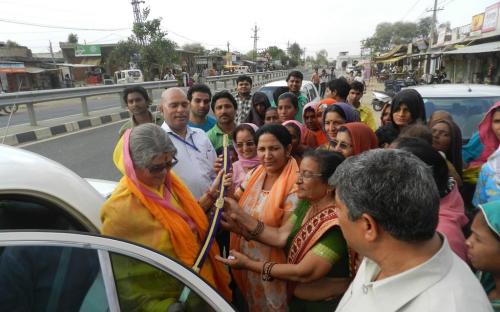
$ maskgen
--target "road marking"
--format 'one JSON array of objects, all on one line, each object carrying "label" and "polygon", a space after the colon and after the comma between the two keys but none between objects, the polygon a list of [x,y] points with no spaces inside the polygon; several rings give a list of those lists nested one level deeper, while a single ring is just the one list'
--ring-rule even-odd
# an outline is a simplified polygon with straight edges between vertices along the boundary
[{"label": "road marking", "polygon": [[[77,134],[90,131],[104,127],[113,125],[126,122],[129,119],[122,119],[124,120],[119,120],[117,121],[104,124],[94,127],[84,129],[67,133],[65,134],[55,136],[45,139],[27,143],[23,144],[16,145],[16,147],[22,148],[30,146],[37,144],[46,142],[54,140],[65,137],[71,135]],[[117,134],[117,139],[118,137],[118,132]]]}]

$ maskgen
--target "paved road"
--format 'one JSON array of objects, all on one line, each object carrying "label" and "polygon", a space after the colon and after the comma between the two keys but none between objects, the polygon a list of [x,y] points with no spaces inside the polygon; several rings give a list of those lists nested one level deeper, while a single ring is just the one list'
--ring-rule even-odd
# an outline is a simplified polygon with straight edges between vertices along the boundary
[{"label": "paved road", "polygon": [[[36,105],[36,116],[37,120],[43,120],[81,114],[81,104],[80,99],[67,99],[69,100],[41,103]],[[117,93],[112,95],[106,95],[93,97],[89,97],[87,100],[89,111],[92,111],[121,106],[121,97],[120,99]],[[16,125],[29,123],[29,118],[25,106],[21,106],[18,112],[15,113],[12,118],[11,125]],[[0,128],[3,128],[7,124],[9,116],[2,113],[0,116]],[[153,90],[153,99],[155,104],[159,100],[162,90]]]},{"label": "paved road", "polygon": [[82,177],[87,178],[93,178],[117,181],[120,179],[121,175],[115,167],[112,161],[112,155],[117,138],[118,131],[124,121],[107,125],[67,135],[56,137],[52,139],[41,141],[21,147],[27,150],[35,152],[60,163],[72,170]]}]

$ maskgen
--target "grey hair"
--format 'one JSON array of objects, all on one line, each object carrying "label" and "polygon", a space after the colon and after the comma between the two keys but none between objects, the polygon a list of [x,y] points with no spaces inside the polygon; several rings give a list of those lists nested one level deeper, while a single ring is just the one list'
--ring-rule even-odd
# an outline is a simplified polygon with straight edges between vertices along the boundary
[{"label": "grey hair", "polygon": [[425,163],[409,152],[391,149],[378,149],[348,158],[336,170],[329,180],[329,184],[336,188],[337,197],[347,206],[349,219],[354,221],[360,218],[363,214],[367,214],[374,218],[381,228],[395,238],[402,241],[411,242],[425,241],[433,237],[438,223],[439,202],[440,198],[431,170]]},{"label": "grey hair", "polygon": [[174,145],[166,132],[160,127],[153,123],[146,123],[134,127],[131,132],[129,142],[130,152],[133,163],[136,168],[145,168],[151,164],[154,157],[169,153],[175,155],[177,151]]}]

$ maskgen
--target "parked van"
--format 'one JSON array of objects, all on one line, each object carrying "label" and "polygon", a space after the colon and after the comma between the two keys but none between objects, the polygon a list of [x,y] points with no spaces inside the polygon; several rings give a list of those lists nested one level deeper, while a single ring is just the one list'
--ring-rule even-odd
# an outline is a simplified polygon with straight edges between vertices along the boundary
[{"label": "parked van", "polygon": [[130,70],[126,70],[116,71],[114,74],[114,78],[116,83],[118,84],[122,84],[138,82],[144,82],[143,74],[142,74],[141,70],[137,69],[128,69]]},{"label": "parked van", "polygon": [[248,66],[238,65],[224,65],[224,70],[229,73],[236,74],[245,74],[249,72],[249,68]]}]

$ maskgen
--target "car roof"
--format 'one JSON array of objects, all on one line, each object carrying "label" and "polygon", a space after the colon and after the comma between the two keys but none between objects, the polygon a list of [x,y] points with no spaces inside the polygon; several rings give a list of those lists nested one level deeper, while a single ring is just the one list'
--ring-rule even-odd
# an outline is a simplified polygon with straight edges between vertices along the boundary
[{"label": "car roof", "polygon": [[470,97],[474,98],[477,97],[489,97],[500,96],[500,86],[495,86],[476,84],[430,84],[432,85],[414,86],[408,87],[408,88],[417,90],[424,98],[447,98]]},{"label": "car roof", "polygon": [[[61,201],[77,210],[70,212],[78,215],[79,218],[84,217],[86,223],[90,222],[92,227],[99,229],[101,225],[99,210],[106,199],[86,181],[75,173],[62,165],[54,161],[35,153],[15,147],[0,144],[0,170],[1,174],[0,185],[0,194],[24,194],[32,196],[38,194],[41,198],[50,199],[56,199],[60,202]],[[89,223],[85,225],[89,229]]]},{"label": "car roof", "polygon": [[[279,80],[277,81],[271,82],[264,85],[264,87],[277,87],[284,86],[284,87],[288,86],[286,80]],[[308,84],[312,84],[312,82],[308,80],[303,80],[302,83],[302,85]]]}]

